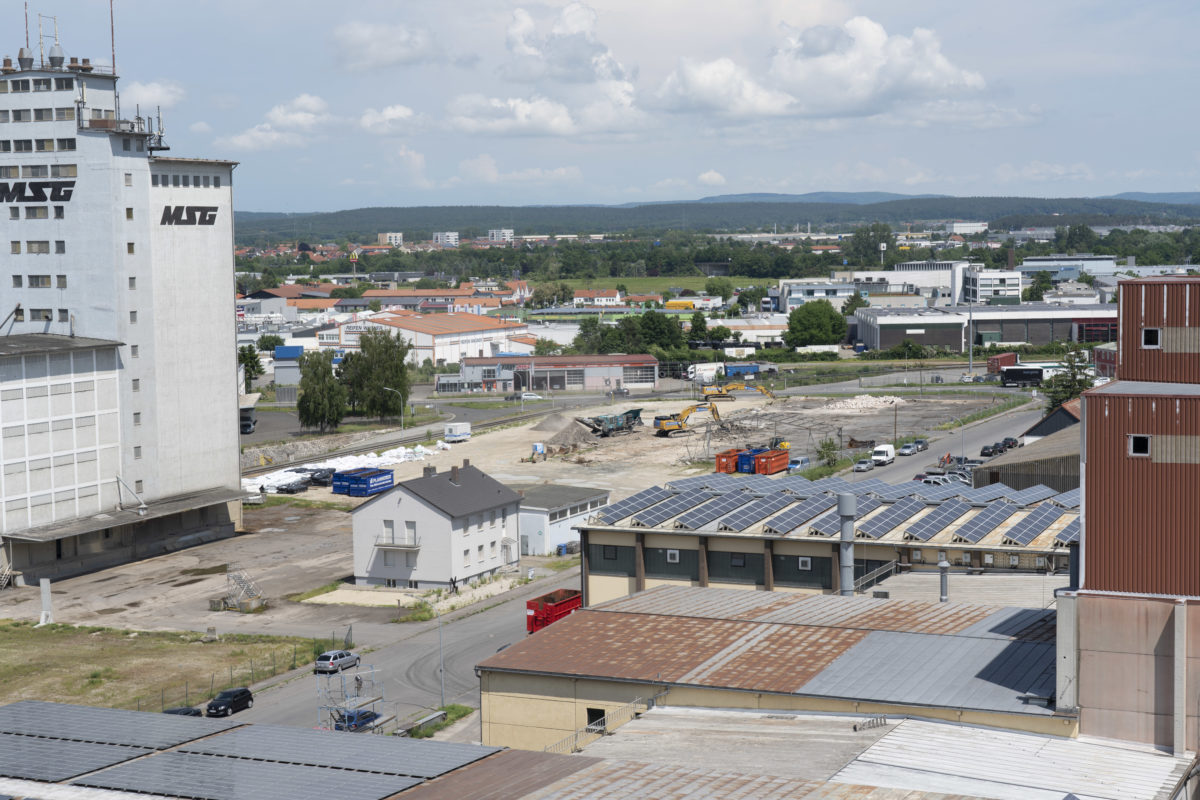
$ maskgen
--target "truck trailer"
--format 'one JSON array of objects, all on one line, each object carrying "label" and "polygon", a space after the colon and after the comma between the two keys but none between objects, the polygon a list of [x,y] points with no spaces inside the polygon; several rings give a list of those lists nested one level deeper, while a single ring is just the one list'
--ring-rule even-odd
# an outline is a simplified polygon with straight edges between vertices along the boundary
[{"label": "truck trailer", "polygon": [[1045,376],[1045,370],[1039,367],[1011,366],[1001,368],[1000,372],[1002,385],[1006,387],[1023,387],[1040,386]]}]

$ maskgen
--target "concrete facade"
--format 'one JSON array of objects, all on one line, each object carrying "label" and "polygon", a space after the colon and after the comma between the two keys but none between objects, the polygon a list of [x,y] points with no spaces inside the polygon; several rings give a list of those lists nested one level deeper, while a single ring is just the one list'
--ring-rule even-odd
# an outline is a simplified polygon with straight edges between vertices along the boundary
[{"label": "concrete facade", "polygon": [[608,490],[580,487],[549,485],[536,485],[525,487],[516,487],[523,497],[520,514],[520,555],[554,555],[558,546],[580,540],[575,527],[586,523],[588,515],[607,504],[609,495]]}]

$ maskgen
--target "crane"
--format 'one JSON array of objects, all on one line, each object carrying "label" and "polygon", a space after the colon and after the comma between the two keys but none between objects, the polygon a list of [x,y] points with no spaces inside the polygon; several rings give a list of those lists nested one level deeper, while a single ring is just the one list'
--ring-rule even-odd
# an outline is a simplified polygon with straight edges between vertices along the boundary
[{"label": "crane", "polygon": [[687,407],[676,414],[656,416],[654,420],[655,432],[657,436],[666,437],[673,433],[682,431],[686,432],[690,430],[687,424],[689,417],[698,411],[709,411],[714,421],[720,422],[720,416],[716,406],[710,403],[699,403]]},{"label": "crane", "polygon": [[747,385],[746,383],[739,382],[722,385],[716,385],[703,387],[702,391],[706,400],[736,400],[732,392],[740,390],[753,389],[770,398],[775,400],[775,395],[768,389],[760,385]]}]

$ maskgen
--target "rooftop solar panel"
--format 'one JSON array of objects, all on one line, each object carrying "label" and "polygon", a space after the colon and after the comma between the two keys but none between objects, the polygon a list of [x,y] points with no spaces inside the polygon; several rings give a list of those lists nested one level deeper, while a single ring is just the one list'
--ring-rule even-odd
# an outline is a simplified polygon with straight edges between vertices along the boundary
[{"label": "rooftop solar panel", "polygon": [[915,481],[911,481],[905,484],[887,485],[886,487],[874,488],[869,492],[879,499],[890,502],[912,495],[921,488],[923,488],[923,484]]},{"label": "rooftop solar panel", "polygon": [[704,490],[695,490],[679,493],[633,516],[631,522],[635,525],[654,527],[710,499],[715,495],[711,492]]},{"label": "rooftop solar panel", "polygon": [[720,484],[719,477],[726,477],[720,473],[715,473],[711,475],[701,475],[669,481],[665,486],[670,489],[677,491],[681,491],[702,488],[709,488],[713,485]]},{"label": "rooftop solar panel", "polygon": [[1065,508],[1076,509],[1080,508],[1080,489],[1077,488],[1061,493],[1050,498],[1050,501],[1055,503]]},{"label": "rooftop solar panel", "polygon": [[4,733],[0,733],[0,776],[20,779],[58,782],[154,752],[151,748],[56,739]]},{"label": "rooftop solar panel", "polygon": [[1064,508],[1051,504],[1043,504],[1034,509],[1005,533],[1005,537],[1019,545],[1028,545],[1051,525],[1067,512]]},{"label": "rooftop solar panel", "polygon": [[1054,496],[1058,493],[1054,490],[1042,484],[1037,485],[1021,490],[1012,495],[1010,499],[1019,505],[1027,505],[1047,499]]},{"label": "rooftop solar panel", "polygon": [[907,529],[906,535],[921,541],[927,541],[951,524],[960,517],[970,511],[971,507],[960,500],[954,499],[944,503]]},{"label": "rooftop solar panel", "polygon": [[[811,527],[811,532],[821,535],[831,536],[840,534],[841,526],[840,515],[835,510],[821,517]],[[858,499],[855,520],[860,519],[883,504],[876,497],[867,497]]]},{"label": "rooftop solar panel", "polygon": [[930,502],[938,502],[955,497],[960,497],[967,488],[963,485],[951,485],[943,486],[922,484],[922,486],[914,492],[912,496]]},{"label": "rooftop solar panel", "polygon": [[785,535],[800,525],[836,505],[836,498],[827,494],[820,494],[805,500],[768,521],[764,527],[766,531],[778,534]]},{"label": "rooftop solar panel", "polygon": [[734,531],[743,531],[755,523],[796,501],[795,496],[780,492],[760,498],[731,514],[720,522],[719,528]]},{"label": "rooftop solar panel", "polygon": [[870,479],[849,483],[850,489],[857,495],[862,495],[875,490],[890,488],[890,484],[878,478],[870,478]]},{"label": "rooftop solar panel", "polygon": [[1018,510],[1018,506],[1003,500],[999,500],[992,503],[965,522],[954,535],[971,543],[977,543],[983,538],[1006,520],[1010,516]]},{"label": "rooftop solar panel", "polygon": [[[377,774],[324,767],[254,761],[235,758],[221,759],[218,765],[212,757],[192,753],[168,752],[96,772],[74,781],[78,785],[206,800],[294,800],[298,798],[327,797],[342,800],[379,800],[421,783],[421,779],[397,775]],[[347,739],[349,744],[376,737],[336,734]]]},{"label": "rooftop solar panel", "polygon": [[162,749],[216,733],[242,724],[234,721],[167,715],[134,711],[69,705],[40,701],[26,700],[0,707],[0,732],[14,733],[52,738],[126,745]]},{"label": "rooftop solar panel", "polygon": [[724,516],[745,505],[755,501],[757,497],[751,492],[733,492],[718,497],[682,515],[675,523],[676,528],[695,530],[719,518]]},{"label": "rooftop solar panel", "polygon": [[1056,535],[1055,540],[1060,543],[1065,544],[1078,541],[1080,536],[1080,527],[1081,523],[1078,517],[1069,523],[1065,528]]},{"label": "rooftop solar panel", "polygon": [[675,492],[656,486],[637,493],[614,504],[604,507],[598,512],[597,517],[605,524],[612,524],[616,522],[666,499]]},{"label": "rooftop solar panel", "polygon": [[904,521],[926,508],[926,504],[914,498],[904,498],[858,527],[858,533],[871,538],[877,539],[891,531]]},{"label": "rooftop solar panel", "polygon": [[848,490],[852,487],[851,483],[839,477],[831,476],[813,482],[813,488],[822,491],[828,491],[835,492]]},{"label": "rooftop solar panel", "polygon": [[985,504],[1000,497],[1009,497],[1017,492],[1001,482],[990,485],[965,491],[961,495],[966,502],[973,504]]}]

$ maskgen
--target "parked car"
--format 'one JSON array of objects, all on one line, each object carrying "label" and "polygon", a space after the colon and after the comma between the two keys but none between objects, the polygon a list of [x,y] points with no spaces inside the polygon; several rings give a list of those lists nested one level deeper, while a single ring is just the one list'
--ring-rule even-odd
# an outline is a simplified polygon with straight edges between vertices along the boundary
[{"label": "parked car", "polygon": [[240,424],[240,433],[244,435],[254,433],[256,425],[255,421],[242,421]]},{"label": "parked car", "polygon": [[1005,437],[1002,442],[1007,449],[1014,449],[1023,446],[1016,437]]},{"label": "parked car", "polygon": [[608,392],[608,396],[613,397],[626,397],[630,395],[630,390],[626,387],[619,387]]},{"label": "parked car", "polygon": [[898,456],[909,456],[917,454],[919,451],[915,444],[911,443],[907,443],[902,446],[896,451]]},{"label": "parked car", "polygon": [[911,443],[916,447],[918,451],[925,451],[929,449],[929,444],[927,440],[922,438],[918,438]]},{"label": "parked car", "polygon": [[314,662],[314,673],[335,673],[351,667],[357,667],[361,661],[359,656],[347,650],[335,650],[321,653]]},{"label": "parked car", "polygon": [[940,374],[935,374],[931,376],[930,382],[936,384],[940,384],[944,383],[944,379]]},{"label": "parked car", "polygon": [[875,466],[875,462],[870,458],[865,458],[857,461],[854,466],[853,471],[856,472],[864,472],[873,470]]},{"label": "parked car", "polygon": [[203,717],[204,713],[200,709],[193,707],[175,707],[173,708],[165,709],[162,713],[182,716]]},{"label": "parked car", "polygon": [[928,475],[925,473],[917,473],[912,480],[920,482],[924,480]]},{"label": "parked car", "polygon": [[275,491],[280,494],[294,494],[306,491],[309,486],[308,481],[298,478],[287,483],[276,486]]},{"label": "parked car", "polygon": [[544,399],[541,395],[531,392],[522,392],[520,399],[524,401],[539,401]]},{"label": "parked car", "polygon": [[993,445],[993,450],[996,455],[1004,453],[1007,449],[1005,445],[1001,442],[994,442]]},{"label": "parked car", "polygon": [[948,485],[951,481],[951,479],[944,475],[929,475],[921,482],[927,485],[938,486],[943,486]]},{"label": "parked car", "polygon": [[506,401],[513,402],[520,401],[523,393],[512,393],[505,396],[504,399]]},{"label": "parked car", "polygon": [[800,458],[790,459],[788,466],[788,472],[792,473],[806,470],[812,468],[811,460],[807,457],[798,457]]},{"label": "parked car", "polygon": [[228,716],[240,710],[252,708],[254,700],[251,691],[244,687],[223,690],[206,705],[206,716],[210,717],[219,716]]},{"label": "parked car", "polygon": [[342,731],[356,731],[368,729],[375,720],[379,719],[380,713],[367,709],[358,709],[339,712],[335,721],[335,730]]},{"label": "parked car", "polygon": [[993,457],[996,453],[992,445],[983,445],[980,451],[980,456],[984,458],[988,458]]}]

